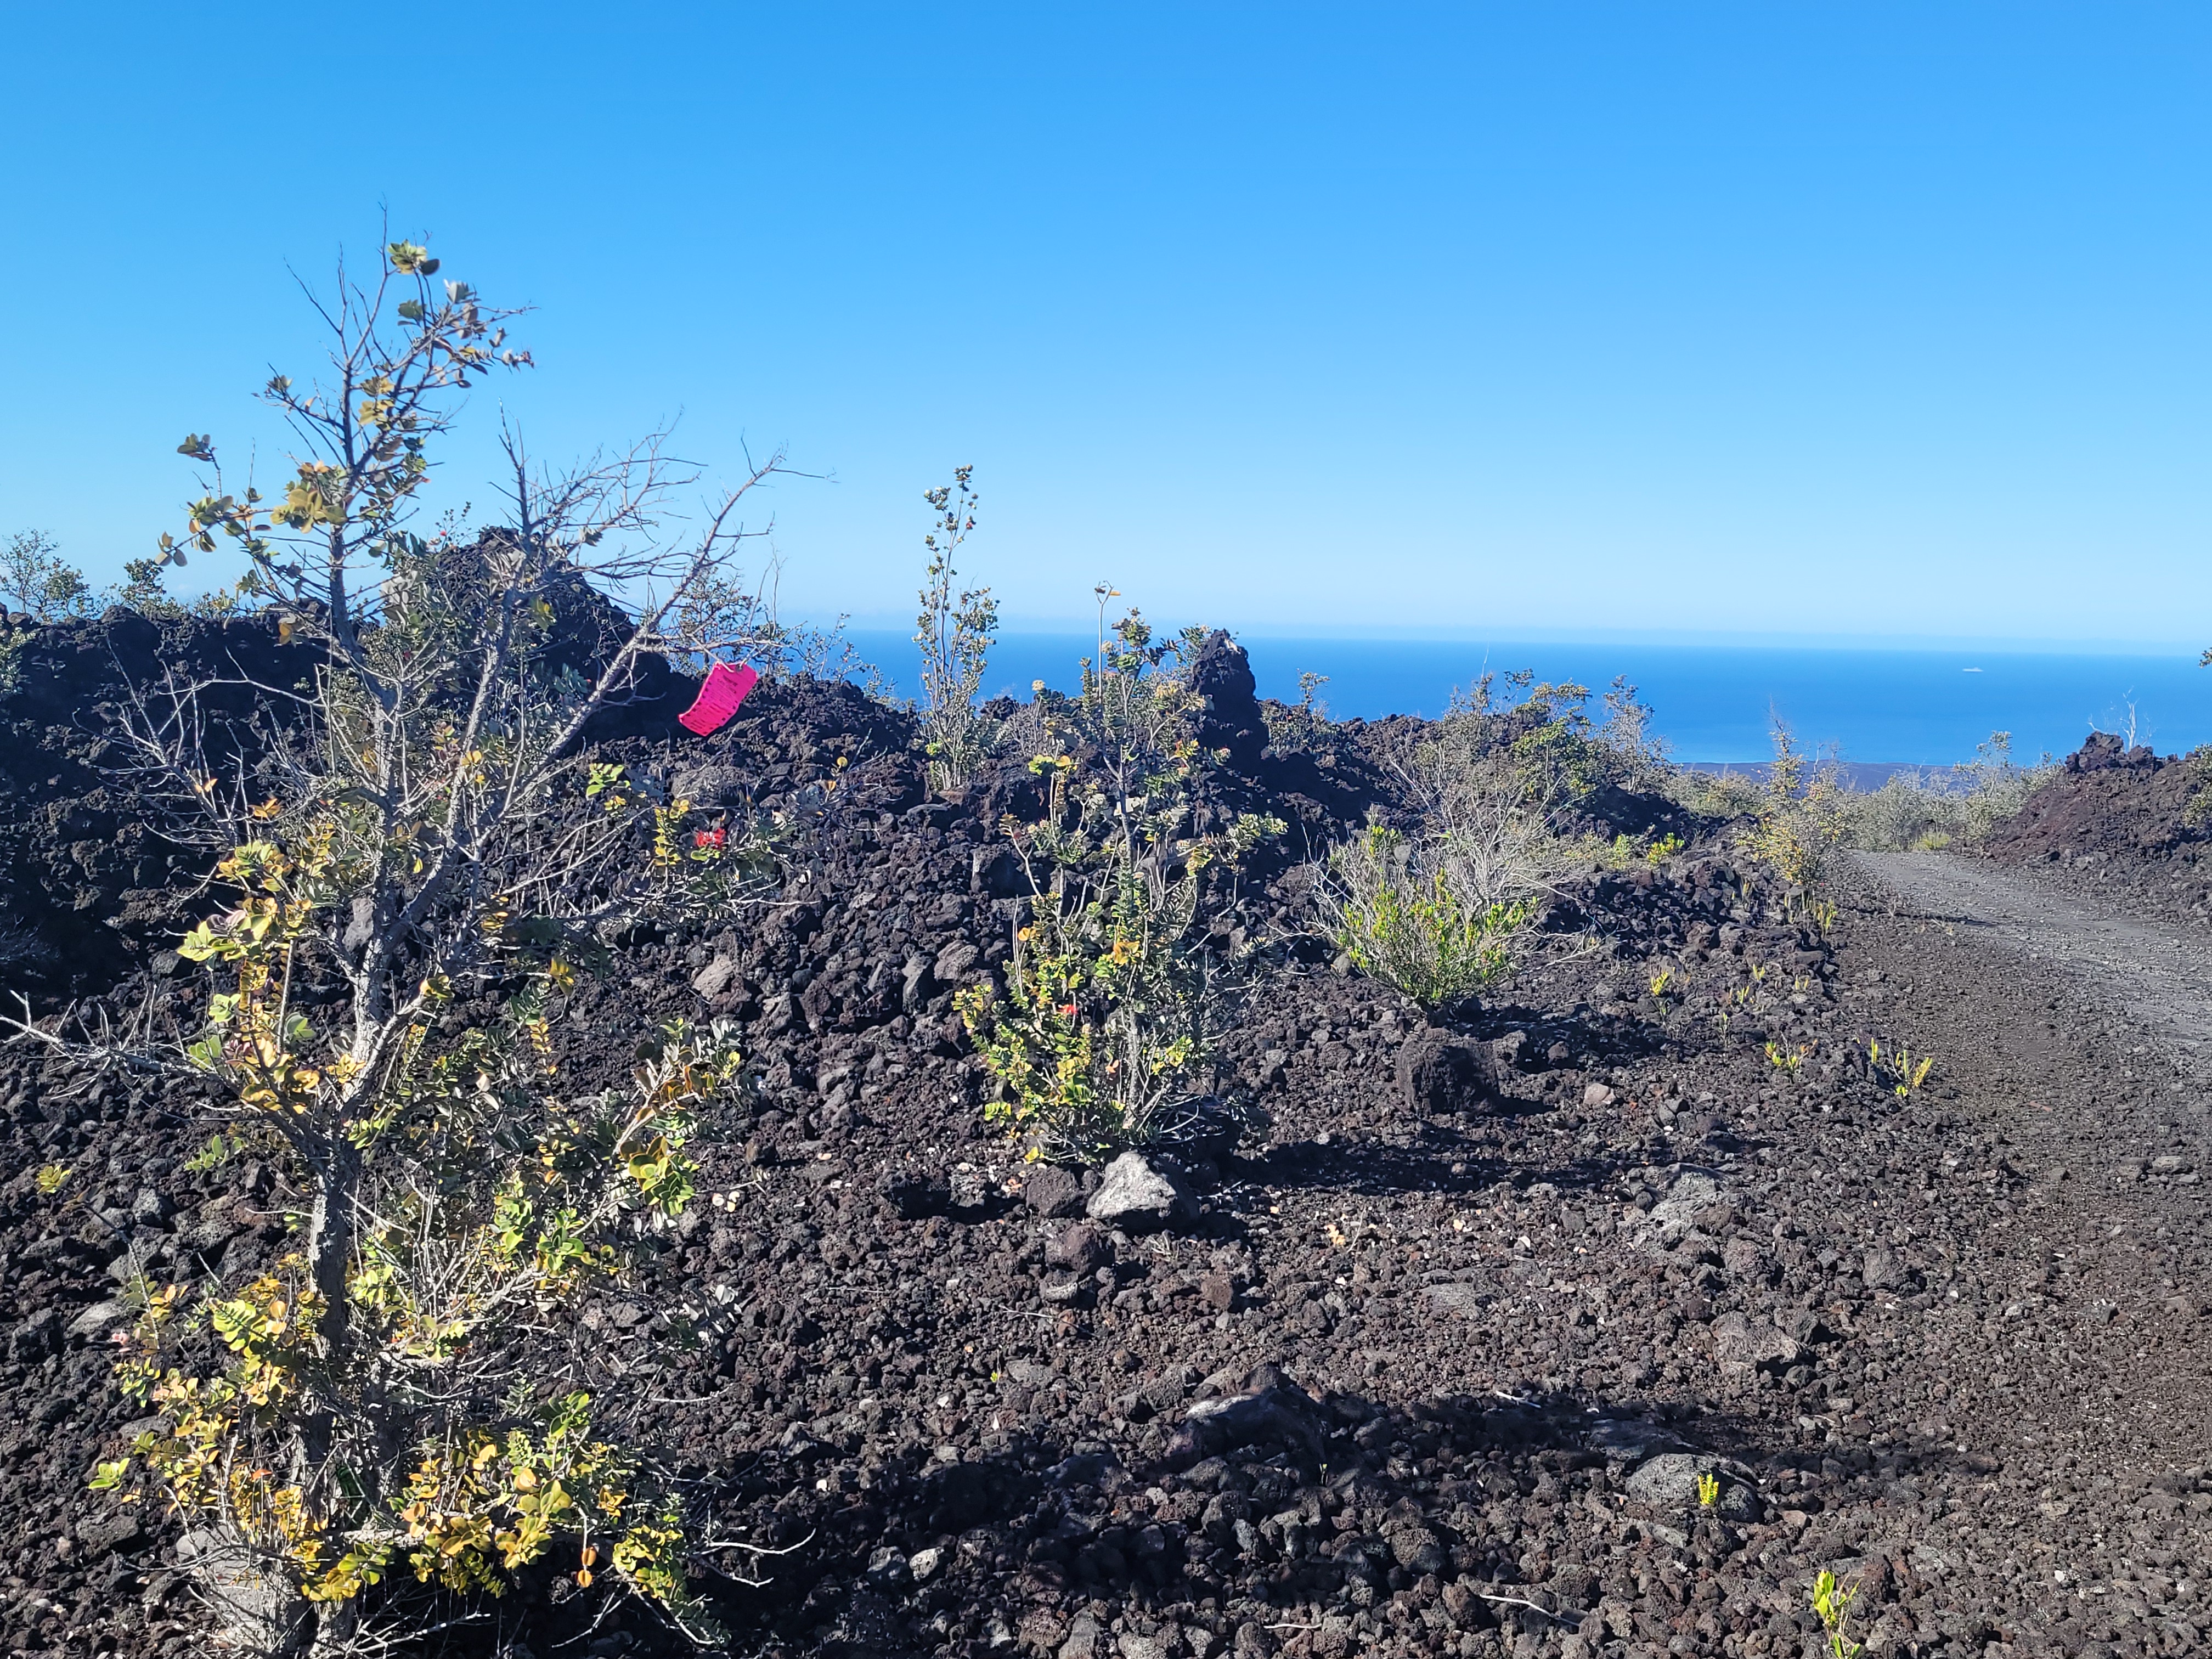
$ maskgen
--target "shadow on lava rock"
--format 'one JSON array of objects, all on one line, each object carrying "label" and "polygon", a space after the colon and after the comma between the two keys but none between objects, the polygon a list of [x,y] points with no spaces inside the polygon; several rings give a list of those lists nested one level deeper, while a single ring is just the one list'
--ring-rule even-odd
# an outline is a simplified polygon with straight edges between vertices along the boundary
[{"label": "shadow on lava rock", "polygon": [[[1984,1467],[1939,1446],[1797,1440],[1753,1410],[1601,1390],[1524,1389],[1506,1376],[1492,1389],[1395,1399],[1321,1387],[1270,1361],[1237,1379],[1136,1378],[1129,1401],[1158,1399],[1158,1411],[1036,1419],[995,1444],[899,1448],[799,1438],[732,1477],[715,1502],[714,1539],[744,1538],[753,1547],[733,1558],[707,1547],[696,1559],[693,1584],[731,1628],[730,1651],[763,1655],[1057,1652],[1085,1631],[1140,1632],[1164,1654],[1229,1652],[1243,1626],[1298,1630],[1405,1607],[1435,1609],[1463,1632],[1498,1629],[1504,1637],[1590,1632],[1601,1601],[1643,1606],[1634,1560],[1647,1552],[1708,1571],[1747,1570],[1792,1510],[1819,1511],[1848,1487],[1904,1504],[1953,1464]],[[592,1601],[571,1591],[565,1601],[540,1601],[499,1644],[455,1629],[448,1654],[671,1654],[689,1650],[644,1607]],[[1184,1646],[1156,1638],[1174,1626]]]},{"label": "shadow on lava rock", "polygon": [[1253,1187],[1383,1196],[1422,1193],[1468,1195],[1510,1181],[1526,1184],[1546,1182],[1562,1189],[1591,1192],[1618,1182],[1647,1159],[1638,1147],[1620,1147],[1562,1163],[1536,1163],[1512,1156],[1459,1128],[1423,1125],[1409,1143],[1331,1135],[1273,1146],[1259,1156],[1238,1160],[1237,1178]]}]

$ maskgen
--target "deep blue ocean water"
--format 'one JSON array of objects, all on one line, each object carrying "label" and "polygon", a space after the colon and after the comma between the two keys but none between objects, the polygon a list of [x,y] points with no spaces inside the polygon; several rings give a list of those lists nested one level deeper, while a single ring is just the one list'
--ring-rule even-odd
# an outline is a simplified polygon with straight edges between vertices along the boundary
[{"label": "deep blue ocean water", "polygon": [[[2071,752],[2092,729],[2127,732],[2132,704],[2136,739],[2175,753],[2212,740],[2212,669],[2199,668],[2193,655],[2096,655],[2008,652],[1506,641],[1496,642],[1251,637],[1244,639],[1261,695],[1296,701],[1302,672],[1328,676],[1318,695],[1334,719],[1442,712],[1452,694],[1485,671],[1533,670],[1540,679],[1572,679],[1600,690],[1620,675],[1637,686],[1676,759],[1689,762],[1753,762],[1767,757],[1770,711],[1783,716],[1805,746],[1855,762],[1942,765],[1968,760],[1994,730],[2009,731],[2015,760]],[[1067,690],[1079,659],[1096,650],[1091,635],[1023,633],[1005,635],[994,650],[988,690],[1026,698],[1033,679]],[[854,643],[909,696],[919,690],[918,653],[902,633],[854,629]]]}]

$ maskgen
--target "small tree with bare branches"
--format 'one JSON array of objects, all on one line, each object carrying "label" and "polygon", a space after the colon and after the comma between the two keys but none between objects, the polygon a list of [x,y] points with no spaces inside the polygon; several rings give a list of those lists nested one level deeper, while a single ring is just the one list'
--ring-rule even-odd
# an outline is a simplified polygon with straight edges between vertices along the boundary
[{"label": "small tree with bare branches", "polygon": [[407,1621],[413,1588],[499,1594],[514,1571],[563,1552],[574,1583],[625,1583],[696,1632],[678,1495],[608,1431],[568,1306],[691,1197],[687,1140],[697,1113],[740,1086],[729,1033],[674,1025],[647,1036],[628,1085],[581,1097],[563,1087],[552,1038],[572,989],[641,918],[726,914],[773,875],[777,826],[673,799],[648,770],[598,761],[581,747],[594,716],[634,695],[652,654],[729,650],[699,597],[732,580],[744,500],[782,468],[772,456],[688,525],[672,521],[672,494],[696,480],[655,438],[566,472],[539,469],[505,430],[504,524],[475,536],[415,528],[433,452],[468,386],[530,362],[506,337],[514,313],[488,307],[417,244],[390,242],[374,282],[341,276],[319,309],[331,343],[330,377],[310,387],[276,374],[264,390],[301,445],[275,497],[226,489],[211,440],[194,434],[179,448],[210,471],[183,536],[161,541],[167,562],[229,544],[246,558],[246,591],[289,637],[321,648],[313,685],[258,687],[270,716],[258,746],[218,748],[206,739],[199,684],[173,678],[129,715],[142,795],[166,807],[171,833],[205,846],[222,900],[180,945],[211,979],[204,1025],[166,1035],[152,1022],[95,1040],[27,1024],[21,1030],[115,1061],[186,1071],[213,1084],[232,1131],[276,1158],[300,1200],[296,1249],[244,1283],[145,1289],[146,1311],[123,1363],[123,1384],[162,1419],[100,1481],[129,1492],[145,1470],[183,1513],[234,1644],[284,1656],[352,1650],[376,1620]]}]

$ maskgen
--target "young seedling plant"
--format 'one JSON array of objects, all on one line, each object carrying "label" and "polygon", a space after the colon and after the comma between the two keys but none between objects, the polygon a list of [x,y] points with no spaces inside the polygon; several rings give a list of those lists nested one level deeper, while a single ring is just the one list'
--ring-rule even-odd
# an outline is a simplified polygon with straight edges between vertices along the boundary
[{"label": "young seedling plant", "polygon": [[1894,1095],[1903,1099],[1917,1091],[1926,1082],[1936,1064],[1935,1057],[1923,1053],[1917,1054],[1907,1046],[1900,1044],[1886,1048],[1878,1040],[1870,1040],[1869,1047],[1869,1066],[1876,1076],[1888,1083]]},{"label": "young seedling plant", "polygon": [[1813,1608],[1822,1626],[1826,1659],[1859,1659],[1864,1644],[1850,1638],[1848,1629],[1851,1607],[1859,1589],[1856,1584],[1845,1586],[1831,1570],[1824,1569],[1818,1574],[1812,1592]]}]

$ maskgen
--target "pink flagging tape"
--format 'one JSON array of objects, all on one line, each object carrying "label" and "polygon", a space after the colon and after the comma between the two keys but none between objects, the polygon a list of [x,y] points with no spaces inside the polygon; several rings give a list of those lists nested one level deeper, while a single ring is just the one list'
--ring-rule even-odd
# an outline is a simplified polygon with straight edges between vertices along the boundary
[{"label": "pink flagging tape", "polygon": [[731,720],[759,678],[756,671],[749,665],[731,666],[718,661],[712,665],[699,694],[690,708],[678,718],[684,727],[702,736],[709,735]]}]

